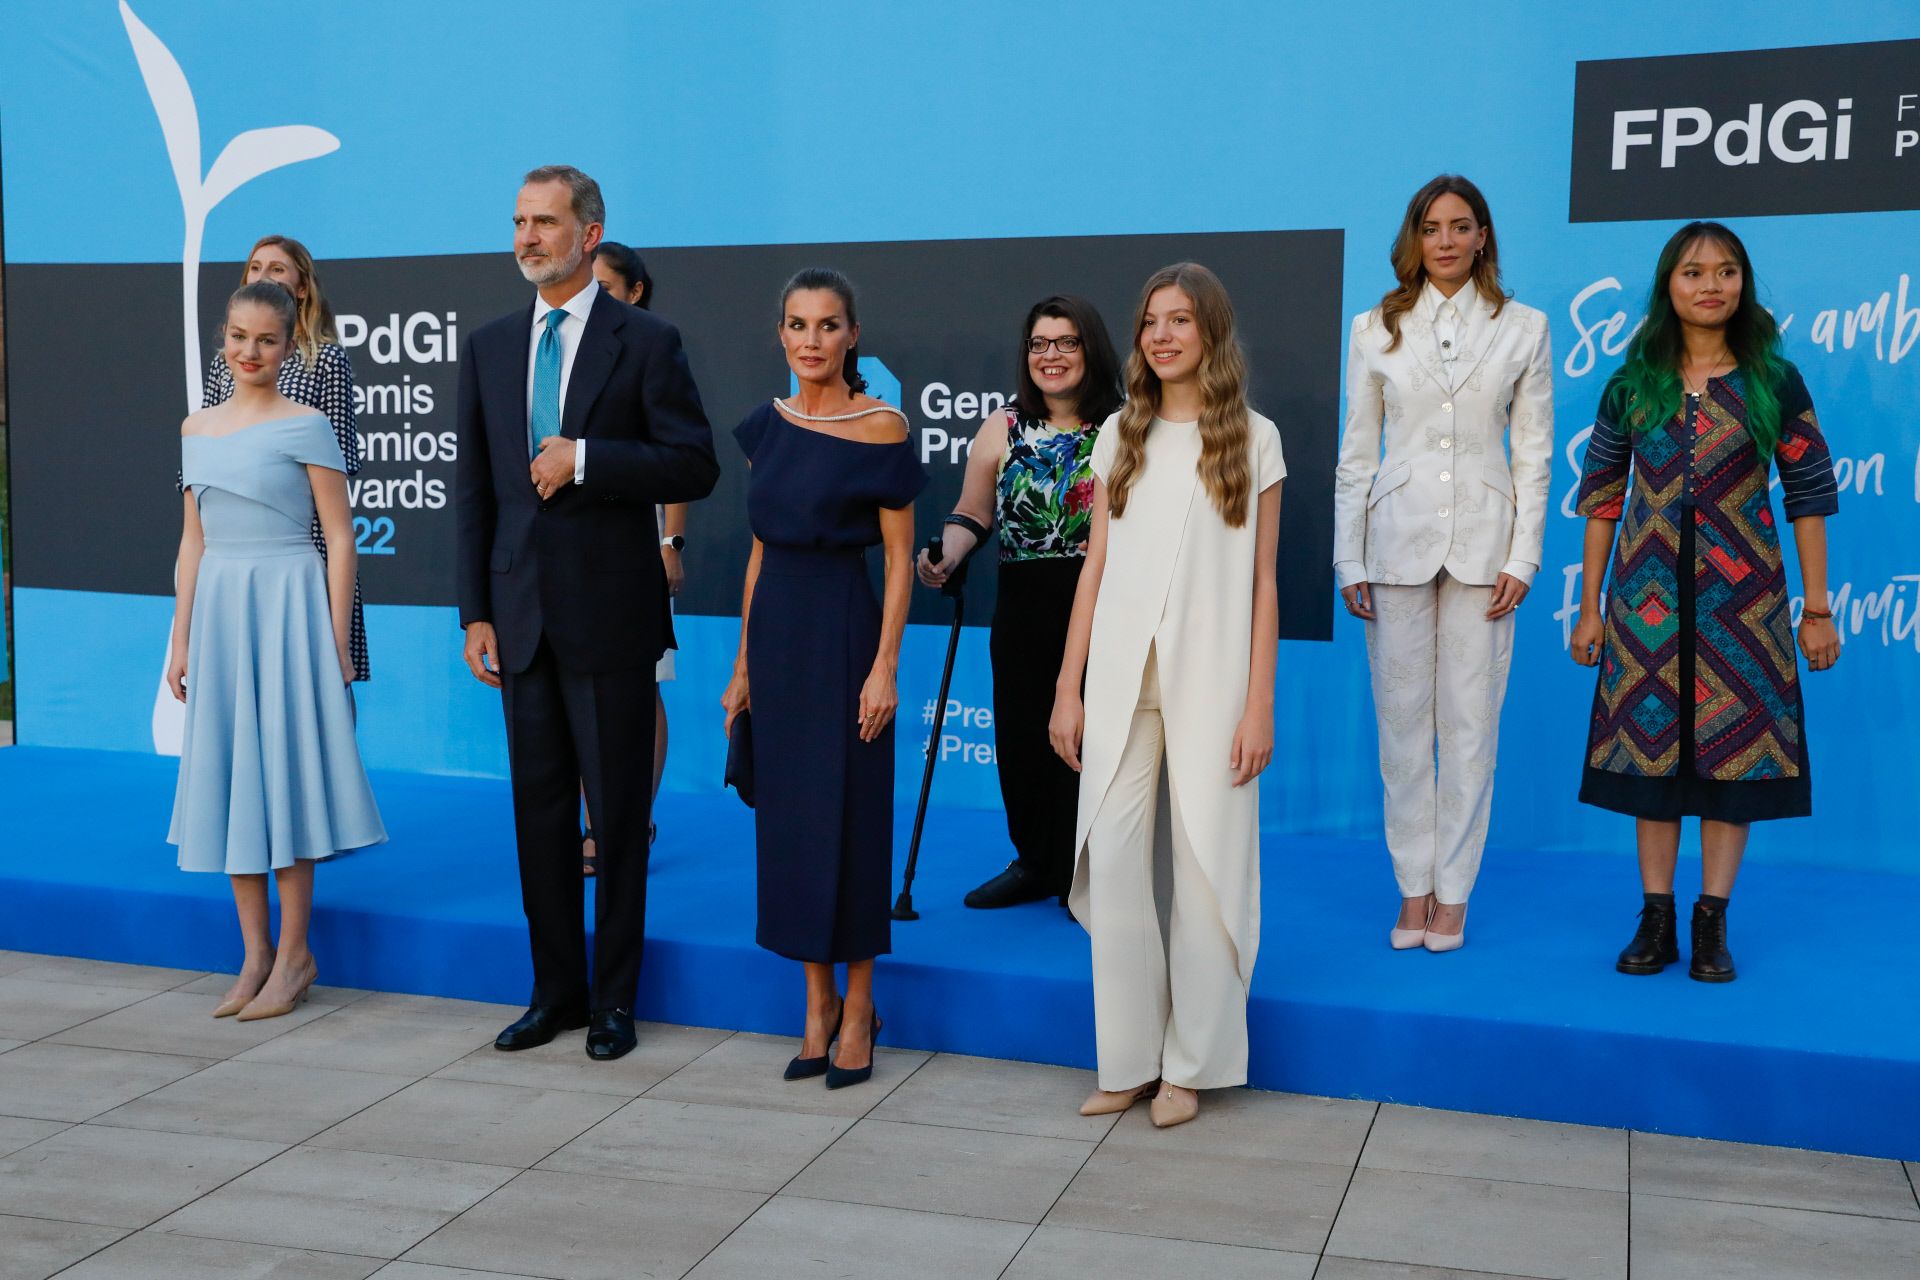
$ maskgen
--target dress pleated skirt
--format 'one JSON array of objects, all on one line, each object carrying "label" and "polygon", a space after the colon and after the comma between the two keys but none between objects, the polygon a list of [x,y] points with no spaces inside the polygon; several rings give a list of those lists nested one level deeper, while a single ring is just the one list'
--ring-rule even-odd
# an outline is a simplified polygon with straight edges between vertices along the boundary
[{"label": "dress pleated skirt", "polygon": [[765,545],[749,616],[748,654],[755,774],[759,945],[789,959],[823,963],[857,962],[890,952],[894,732],[891,724],[870,744],[858,740],[858,697],[877,653],[881,619],[860,548],[820,550]]},{"label": "dress pleated skirt", "polygon": [[[342,678],[330,619],[323,561],[304,537],[209,538],[195,587],[189,647],[183,750],[168,841],[178,846],[181,869],[256,875],[384,842],[387,837],[356,746],[352,698]],[[210,489],[200,498],[207,516],[217,504],[247,501]]]}]

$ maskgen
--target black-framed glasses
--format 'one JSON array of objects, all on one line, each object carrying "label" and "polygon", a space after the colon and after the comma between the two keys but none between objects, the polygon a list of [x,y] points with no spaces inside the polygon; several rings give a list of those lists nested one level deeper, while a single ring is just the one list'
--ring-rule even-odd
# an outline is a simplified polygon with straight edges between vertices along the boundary
[{"label": "black-framed glasses", "polygon": [[1025,349],[1032,354],[1043,354],[1051,347],[1063,354],[1072,354],[1078,351],[1083,343],[1079,336],[1069,335],[1056,338],[1031,337],[1025,341]]}]

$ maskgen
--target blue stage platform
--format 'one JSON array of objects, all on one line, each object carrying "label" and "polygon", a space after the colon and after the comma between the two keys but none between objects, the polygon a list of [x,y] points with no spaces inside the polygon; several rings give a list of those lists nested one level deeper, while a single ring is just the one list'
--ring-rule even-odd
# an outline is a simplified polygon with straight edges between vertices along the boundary
[{"label": "blue stage platform", "polygon": [[[1756,866],[1742,883],[1731,920],[1741,979],[1728,987],[1692,983],[1682,967],[1645,979],[1615,975],[1611,956],[1631,932],[1639,899],[1631,859],[1492,850],[1474,902],[1468,947],[1455,955],[1393,954],[1384,942],[1395,895],[1383,851],[1357,841],[1269,837],[1265,849],[1264,935],[1250,1012],[1255,1086],[1907,1159],[1920,1158],[1920,966],[1904,941],[1920,911],[1920,878]],[[238,951],[226,879],[178,872],[165,839],[175,762],[134,754],[19,747],[0,751],[0,948],[205,969],[232,969]],[[388,772],[374,776],[392,843],[320,868],[314,944],[329,984],[513,1002],[526,998],[528,971],[504,783]],[[1093,1039],[1086,936],[1051,903],[986,914],[960,908],[960,895],[1006,856],[998,813],[950,810],[931,815],[916,901],[924,918],[895,926],[895,951],[877,976],[887,1044],[1090,1067]],[[802,991],[797,967],[754,947],[751,815],[730,796],[667,794],[660,807],[640,1015],[673,1022],[793,1034]]]}]

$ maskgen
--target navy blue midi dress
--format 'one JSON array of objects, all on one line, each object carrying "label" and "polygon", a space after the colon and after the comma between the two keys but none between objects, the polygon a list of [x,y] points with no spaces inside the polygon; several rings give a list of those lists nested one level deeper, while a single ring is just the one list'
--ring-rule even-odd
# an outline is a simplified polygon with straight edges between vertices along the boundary
[{"label": "navy blue midi dress", "polygon": [[748,675],[753,723],[759,945],[790,959],[823,963],[863,961],[890,951],[894,732],[891,724],[871,743],[862,743],[857,733],[858,699],[880,644],[881,612],[867,574],[865,550],[881,541],[879,511],[907,507],[928,481],[909,441],[875,445],[796,425],[767,403],[752,411],[733,433],[752,464],[748,496],[749,524],[764,548],[748,620]]}]

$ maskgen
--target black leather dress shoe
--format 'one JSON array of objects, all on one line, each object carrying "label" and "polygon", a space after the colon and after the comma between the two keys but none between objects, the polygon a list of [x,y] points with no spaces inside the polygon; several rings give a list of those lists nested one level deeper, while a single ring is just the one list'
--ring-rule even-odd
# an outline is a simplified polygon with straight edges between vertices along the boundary
[{"label": "black leather dress shoe", "polygon": [[963,900],[968,908],[989,909],[1013,906],[1055,897],[1059,891],[1038,874],[1016,859],[1000,873],[968,893]]},{"label": "black leather dress shoe", "polygon": [[586,1052],[592,1059],[610,1062],[625,1055],[636,1047],[637,1040],[633,1016],[629,1011],[616,1009],[594,1012],[587,1021]]},{"label": "black leather dress shoe", "polygon": [[1674,900],[1670,894],[1660,897],[1648,896],[1640,916],[1640,924],[1632,940],[1617,958],[1616,969],[1621,973],[1642,975],[1660,973],[1669,964],[1677,962],[1677,926]]},{"label": "black leather dress shoe", "polygon": [[1692,949],[1689,976],[1698,981],[1717,983],[1732,982],[1736,977],[1735,966],[1726,943],[1726,912],[1724,908],[1714,908],[1696,902],[1692,919]]},{"label": "black leather dress shoe", "polygon": [[514,1051],[532,1048],[549,1043],[560,1033],[581,1028],[589,1024],[586,1012],[553,1006],[533,1005],[522,1017],[499,1033],[494,1043],[496,1050]]}]

